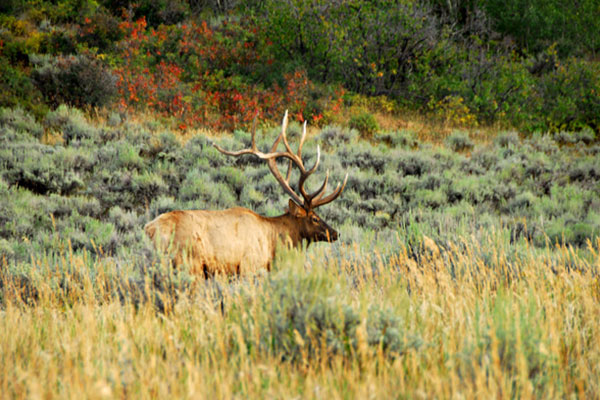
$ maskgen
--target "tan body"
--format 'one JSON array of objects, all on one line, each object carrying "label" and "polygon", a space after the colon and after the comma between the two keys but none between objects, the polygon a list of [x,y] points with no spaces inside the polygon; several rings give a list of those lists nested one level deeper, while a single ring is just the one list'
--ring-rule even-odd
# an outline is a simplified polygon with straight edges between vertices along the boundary
[{"label": "tan body", "polygon": [[[290,246],[298,246],[304,238],[310,242],[325,237],[335,241],[337,233],[326,225],[313,213],[314,222],[308,218],[306,212],[301,208],[290,202],[290,211],[278,217],[264,217],[244,208],[235,208],[219,211],[194,210],[182,211],[174,211],[160,215],[145,226],[146,233],[161,250],[170,254],[175,265],[187,264],[194,273],[202,273],[207,276],[217,273],[231,274],[245,274],[254,272],[259,269],[269,270],[278,244],[287,242]],[[324,226],[328,229],[324,233],[309,229]]]}]

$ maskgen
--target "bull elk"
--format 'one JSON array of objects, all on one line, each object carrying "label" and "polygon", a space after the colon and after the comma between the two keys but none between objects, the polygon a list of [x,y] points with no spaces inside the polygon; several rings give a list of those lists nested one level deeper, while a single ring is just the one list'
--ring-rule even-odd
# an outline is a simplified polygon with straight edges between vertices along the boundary
[{"label": "bull elk", "polygon": [[[282,130],[267,154],[258,150],[255,142],[256,118],[253,125],[251,135],[251,148],[238,151],[227,151],[213,143],[218,151],[226,155],[237,157],[247,154],[252,154],[266,161],[271,172],[283,189],[290,197],[287,213],[276,217],[267,217],[259,215],[249,209],[238,207],[219,211],[197,210],[180,210],[161,214],[145,226],[145,231],[159,249],[170,253],[174,264],[179,265],[185,262],[190,266],[192,271],[209,276],[216,273],[235,274],[246,273],[263,268],[270,270],[278,243],[287,242],[295,247],[301,246],[302,242],[331,241],[337,240],[339,234],[315,213],[316,208],[331,202],[338,198],[344,189],[348,178],[348,174],[332,193],[325,195],[329,176],[328,171],[320,189],[308,194],[304,186],[307,178],[315,172],[319,164],[320,152],[318,146],[316,162],[312,168],[307,169],[302,160],[302,147],[306,137],[306,122],[304,125],[297,152],[293,153],[286,136],[288,121],[288,115],[286,110],[282,125]],[[299,194],[290,186],[292,165],[298,168],[300,174],[297,187]],[[277,163],[278,159],[288,159],[288,169],[285,179],[280,172]],[[286,151],[277,151],[281,141]]]}]

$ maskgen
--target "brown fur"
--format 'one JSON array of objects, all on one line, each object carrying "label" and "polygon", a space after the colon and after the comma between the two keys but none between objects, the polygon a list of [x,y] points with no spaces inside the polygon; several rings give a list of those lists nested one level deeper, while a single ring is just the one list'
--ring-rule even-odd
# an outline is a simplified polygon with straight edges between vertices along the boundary
[{"label": "brown fur", "polygon": [[248,209],[238,207],[220,211],[193,210],[185,211],[174,211],[160,215],[145,226],[145,231],[159,249],[172,255],[174,265],[180,265],[184,263],[190,266],[193,272],[209,275],[220,273],[231,275],[250,273],[263,268],[269,270],[275,253],[278,242],[287,242],[293,246],[299,246],[302,241],[337,240],[337,234],[312,211],[308,212],[290,200],[288,213],[277,217],[267,217],[261,216]]}]

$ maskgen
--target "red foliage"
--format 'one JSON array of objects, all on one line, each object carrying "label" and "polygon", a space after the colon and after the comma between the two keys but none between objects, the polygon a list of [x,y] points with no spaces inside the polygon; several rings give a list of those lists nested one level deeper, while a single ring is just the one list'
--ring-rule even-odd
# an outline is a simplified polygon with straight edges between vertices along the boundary
[{"label": "red foliage", "polygon": [[[148,28],[144,18],[137,21],[124,21],[119,25],[126,38],[120,42],[122,62],[115,70],[119,78],[118,86],[121,108],[134,109],[146,108],[163,115],[176,117],[180,128],[201,125],[216,129],[230,129],[249,124],[257,113],[263,118],[278,120],[286,108],[300,121],[309,118],[318,123],[322,117],[322,113],[307,109],[307,103],[314,88],[305,71],[300,70],[284,76],[285,87],[274,84],[270,87],[249,83],[247,78],[252,72],[271,64],[273,59],[269,56],[270,41],[261,42],[258,26],[242,22],[226,22],[217,30],[210,27],[206,22],[185,24],[178,27]],[[333,107],[339,107],[340,103],[336,100]]]}]

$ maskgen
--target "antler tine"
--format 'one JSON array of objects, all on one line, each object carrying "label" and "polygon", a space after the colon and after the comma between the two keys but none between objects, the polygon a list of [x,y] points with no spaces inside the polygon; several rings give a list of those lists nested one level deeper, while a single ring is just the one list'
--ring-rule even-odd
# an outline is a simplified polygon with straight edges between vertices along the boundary
[{"label": "antler tine", "polygon": [[220,152],[227,155],[236,156],[236,157],[241,155],[248,154],[253,154],[259,156],[259,157],[264,159],[264,157],[260,157],[262,156],[258,155],[263,153],[258,152],[259,154],[252,149],[246,149],[238,151],[228,151],[222,148],[215,143],[213,143],[213,147],[214,147]]},{"label": "antler tine", "polygon": [[251,133],[251,148],[238,151],[229,151],[222,148],[215,143],[213,143],[213,147],[214,147],[220,152],[224,154],[234,156],[238,156],[246,154],[253,154],[257,156],[262,159],[266,159],[268,155],[261,152],[257,150],[256,142],[255,138],[256,134],[256,125],[258,114],[258,110],[253,120],[252,128]]},{"label": "antler tine", "polygon": [[278,135],[271,148],[272,153],[276,151],[287,127],[287,114],[288,114],[287,110],[286,110],[282,123],[282,132]]},{"label": "antler tine", "polygon": [[329,170],[326,171],[326,176],[324,181],[320,188],[310,195],[312,202],[316,202],[317,201],[323,196],[326,191],[328,183],[329,175]]},{"label": "antler tine", "polygon": [[314,165],[307,173],[309,175],[315,172],[319,164],[320,160],[320,148],[321,147],[317,146],[317,157],[316,161]]},{"label": "antler tine", "polygon": [[253,150],[257,150],[256,143],[255,139],[256,129],[257,118],[259,114],[259,112],[257,111],[254,117],[252,125],[251,138],[251,145]]},{"label": "antler tine", "polygon": [[320,148],[321,147],[317,146],[317,157],[316,161],[314,165],[310,170],[306,171],[302,171],[299,181],[298,185],[300,192],[304,198],[307,208],[313,208],[312,202],[314,195],[308,195],[304,187],[304,184],[307,178],[315,172],[319,164],[320,160]]},{"label": "antler tine", "polygon": [[286,193],[299,205],[303,204],[302,200],[290,186],[288,180],[285,180],[279,171],[276,164],[276,158],[270,158],[268,161],[268,165],[270,170],[276,179],[280,184]]},{"label": "antler tine", "polygon": [[340,184],[339,182],[335,190],[329,195],[324,198],[321,199],[322,195],[324,192],[321,193],[318,198],[313,201],[312,208],[315,208],[331,202],[341,195],[347,183],[348,176],[347,172],[344,180],[340,188]]},{"label": "antler tine", "polygon": [[303,130],[302,134],[298,148],[297,156],[301,159],[302,147],[306,137],[307,129],[307,121],[305,120],[303,124]]},{"label": "antler tine", "polygon": [[[282,137],[286,150],[292,155],[294,154],[288,142],[287,138],[288,116],[288,110],[286,110],[285,113],[282,125],[282,131],[280,135]],[[303,166],[302,160],[298,157],[297,161],[295,162],[299,162],[299,165]]]}]

